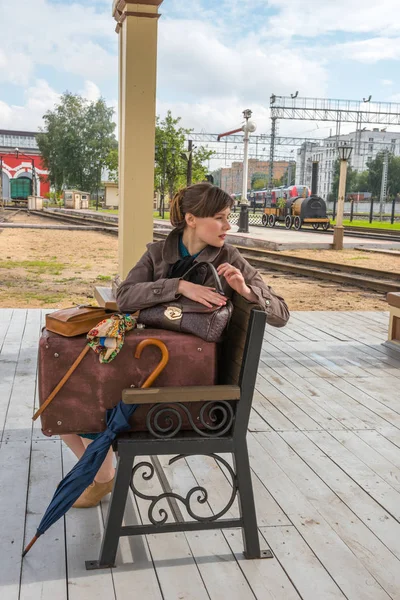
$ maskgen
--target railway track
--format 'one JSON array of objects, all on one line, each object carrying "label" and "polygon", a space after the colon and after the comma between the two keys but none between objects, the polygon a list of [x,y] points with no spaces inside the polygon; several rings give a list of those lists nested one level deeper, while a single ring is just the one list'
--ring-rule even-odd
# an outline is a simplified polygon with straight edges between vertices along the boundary
[{"label": "railway track", "polygon": [[[342,264],[292,256],[281,252],[277,253],[261,249],[253,249],[241,246],[237,246],[247,261],[259,270],[285,272],[289,274],[315,278],[376,291],[382,293],[393,291],[400,291],[400,274],[389,272],[384,272],[374,269],[352,265]],[[35,215],[49,218],[55,220],[89,226],[91,230],[95,224],[97,231],[105,232],[118,236],[118,226],[89,217],[82,218],[58,213],[57,214],[38,211],[30,211]],[[156,230],[154,234],[154,241],[164,239],[168,234],[168,230],[164,231]],[[365,234],[358,233],[362,236],[366,238]],[[392,240],[397,235],[389,237]],[[380,235],[379,239],[383,239]]]},{"label": "railway track", "polygon": [[[385,293],[392,291],[400,291],[400,274],[391,272],[383,272],[378,270],[356,266],[303,258],[290,255],[281,252],[277,253],[261,249],[252,249],[234,244],[251,265],[262,271],[276,271],[318,279],[330,281]],[[166,239],[167,233],[156,231],[154,235],[154,240]]]},{"label": "railway track", "polygon": [[90,217],[80,217],[69,215],[62,213],[54,213],[42,211],[28,211],[33,215],[48,218],[52,220],[83,226],[87,226],[88,230],[93,230],[110,233],[118,236],[118,224],[109,223]]}]

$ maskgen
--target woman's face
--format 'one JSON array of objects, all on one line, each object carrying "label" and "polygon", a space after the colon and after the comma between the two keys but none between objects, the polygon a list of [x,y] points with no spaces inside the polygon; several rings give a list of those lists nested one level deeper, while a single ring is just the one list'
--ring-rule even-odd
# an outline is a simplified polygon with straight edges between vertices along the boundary
[{"label": "woman's face", "polygon": [[208,245],[216,247],[222,247],[224,244],[227,232],[232,228],[228,220],[230,212],[231,212],[229,207],[210,217],[206,217],[204,218],[191,216],[191,224],[187,224],[193,227],[196,237],[201,241]]}]

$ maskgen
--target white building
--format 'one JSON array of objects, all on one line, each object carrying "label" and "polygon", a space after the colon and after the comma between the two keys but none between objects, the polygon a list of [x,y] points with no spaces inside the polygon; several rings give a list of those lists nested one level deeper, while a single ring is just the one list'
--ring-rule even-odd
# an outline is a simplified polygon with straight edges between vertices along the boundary
[{"label": "white building", "polygon": [[[312,163],[317,162],[319,166],[317,193],[325,199],[332,190],[334,167],[337,156],[335,135],[327,138],[319,143],[305,142],[297,151],[296,184],[305,185],[311,187]],[[375,128],[371,130],[363,130],[338,136],[339,142],[346,142],[353,147],[351,158],[349,164],[360,173],[367,169],[367,162],[375,158],[378,153],[387,150],[400,157],[400,132],[389,132]]]}]

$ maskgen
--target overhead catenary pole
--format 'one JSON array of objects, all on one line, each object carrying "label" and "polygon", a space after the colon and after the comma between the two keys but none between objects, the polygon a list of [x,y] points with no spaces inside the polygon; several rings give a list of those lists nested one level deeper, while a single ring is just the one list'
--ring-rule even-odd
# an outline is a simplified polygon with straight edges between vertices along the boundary
[{"label": "overhead catenary pole", "polygon": [[387,149],[384,152],[383,161],[382,174],[381,185],[380,196],[379,215],[379,219],[381,222],[383,218],[384,206],[386,202],[387,190],[388,174],[389,152]]},{"label": "overhead catenary pole", "polygon": [[192,140],[188,140],[188,144],[187,165],[187,186],[193,185],[192,184],[192,178],[193,158],[193,142]]}]

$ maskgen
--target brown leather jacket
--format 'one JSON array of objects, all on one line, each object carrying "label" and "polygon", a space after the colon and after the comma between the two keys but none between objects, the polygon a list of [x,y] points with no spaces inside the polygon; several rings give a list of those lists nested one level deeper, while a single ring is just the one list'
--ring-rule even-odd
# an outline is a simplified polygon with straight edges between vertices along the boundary
[{"label": "brown leather jacket", "polygon": [[[180,259],[179,250],[179,231],[175,229],[168,236],[166,240],[148,244],[147,251],[129,273],[125,281],[121,283],[117,291],[117,302],[120,312],[132,312],[153,306],[157,304],[176,300],[180,297],[177,291],[179,279],[168,279],[167,276],[170,266]],[[265,310],[268,324],[278,327],[284,326],[289,318],[289,310],[283,298],[277,295],[263,280],[258,271],[247,262],[236,248],[228,244],[224,244],[222,248],[208,246],[196,257],[195,262],[210,262],[216,267],[225,262],[229,263],[241,271],[247,284],[256,296],[260,307]],[[226,297],[232,297],[234,292],[222,276],[221,281]],[[204,274],[203,285],[213,285],[212,280],[208,274],[206,267],[198,267]]]}]

